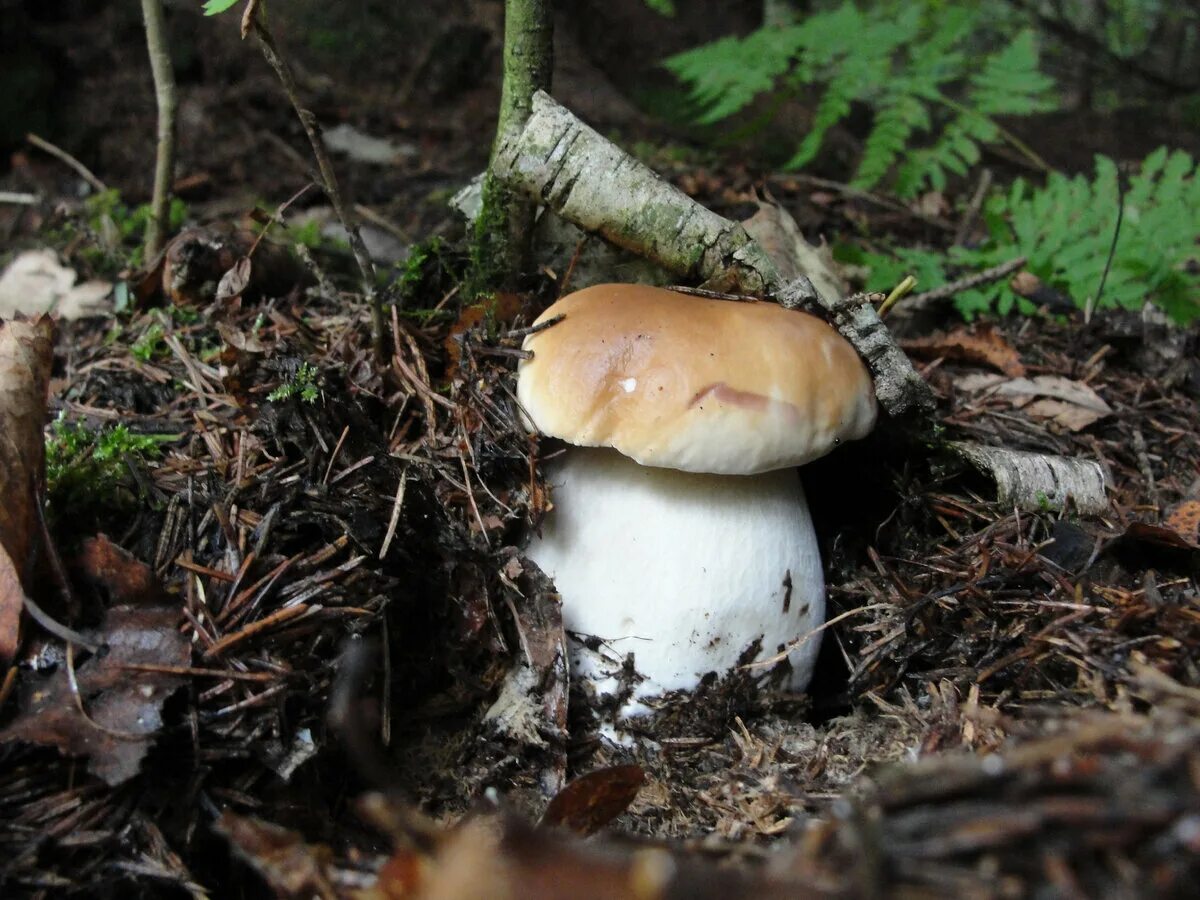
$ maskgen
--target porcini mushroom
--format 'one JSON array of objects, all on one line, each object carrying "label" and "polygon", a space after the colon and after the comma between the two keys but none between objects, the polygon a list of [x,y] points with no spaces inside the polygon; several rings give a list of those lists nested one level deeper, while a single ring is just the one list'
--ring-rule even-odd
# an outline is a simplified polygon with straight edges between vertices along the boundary
[{"label": "porcini mushroom", "polygon": [[554,581],[562,598],[564,625],[579,641],[571,647],[572,673],[602,694],[615,691],[624,658],[631,652],[640,681],[621,711],[628,716],[646,709],[640,700],[670,691],[692,689],[710,671],[722,675],[749,661],[787,654],[789,687],[801,691],[811,677],[820,641],[802,639],[824,621],[825,589],[815,532],[796,467],[828,453],[839,441],[863,437],[875,424],[876,404],[871,377],[855,350],[831,327],[816,317],[768,303],[708,299],[641,285],[607,284],[586,288],[556,301],[534,324],[562,320],[527,336],[523,347],[534,355],[519,365],[518,397],[533,429],[572,445],[547,468],[553,506],[527,553]]}]

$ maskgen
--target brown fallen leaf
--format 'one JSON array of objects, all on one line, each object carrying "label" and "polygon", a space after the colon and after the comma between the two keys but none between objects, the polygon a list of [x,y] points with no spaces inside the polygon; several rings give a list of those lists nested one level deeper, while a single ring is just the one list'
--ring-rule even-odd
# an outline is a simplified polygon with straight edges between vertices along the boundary
[{"label": "brown fallen leaf", "polygon": [[1190,551],[1200,549],[1197,545],[1172,528],[1164,526],[1141,522],[1134,522],[1129,525],[1125,532],[1125,539],[1172,550]]},{"label": "brown fallen leaf", "polygon": [[1191,499],[1180,502],[1167,511],[1163,518],[1162,525],[1178,534],[1186,541],[1195,546],[1200,546],[1200,500]]},{"label": "brown fallen leaf", "polygon": [[235,853],[257,871],[278,898],[318,898],[332,900],[341,896],[335,888],[331,877],[332,853],[327,846],[308,844],[300,833],[263,820],[225,811],[215,824],[216,831],[228,840]]},{"label": "brown fallen leaf", "polygon": [[485,323],[490,315],[495,323],[499,325],[510,324],[523,308],[523,298],[519,293],[499,292],[489,301],[463,308],[444,340],[443,345],[448,359],[447,370],[447,378],[453,380],[458,371],[462,355],[462,339],[466,332]]},{"label": "brown fallen leaf", "polygon": [[8,552],[4,547],[0,545],[0,668],[4,667],[15,655],[19,642],[19,628],[21,612],[24,606],[24,591],[19,573]]},{"label": "brown fallen leaf", "polygon": [[787,282],[801,275],[809,277],[817,291],[823,296],[831,298],[844,296],[849,291],[838,272],[831,249],[823,242],[819,247],[810,244],[792,215],[772,197],[769,191],[764,191],[764,199],[759,199],[756,214],[741,223],[746,232],[762,247]]},{"label": "brown fallen leaf", "polygon": [[1089,385],[1060,376],[1042,375],[1031,378],[1007,378],[995,375],[971,374],[954,379],[955,388],[968,393],[983,392],[1004,397],[1014,406],[1037,418],[1048,419],[1074,433],[1113,413],[1112,408]]},{"label": "brown fallen leaf", "polygon": [[144,606],[162,599],[163,589],[152,569],[123,548],[112,542],[104,533],[83,541],[77,561],[83,577],[93,585],[106,590],[113,605],[129,605]]},{"label": "brown fallen leaf", "polygon": [[223,275],[218,284],[216,292],[216,301],[222,301],[229,300],[242,295],[250,284],[253,271],[253,263],[249,257],[240,257]]},{"label": "brown fallen leaf", "polygon": [[643,900],[742,898],[761,900],[799,899],[840,896],[799,879],[777,879],[731,867],[723,868],[705,860],[673,854],[660,846],[602,846],[552,831],[534,829],[513,817],[495,816],[470,818],[440,841],[431,859],[402,848],[394,865],[385,865],[376,884],[359,894],[363,900],[487,898],[491,900]]},{"label": "brown fallen leaf", "polygon": [[[43,429],[47,412],[47,395],[52,362],[54,324],[47,315],[36,319],[0,322],[0,546],[6,551],[23,591],[31,591],[38,536],[40,532],[37,489],[43,479],[45,460]],[[18,646],[23,597],[20,591],[0,589],[0,666],[11,660]]]},{"label": "brown fallen leaf", "polygon": [[19,741],[57,747],[63,754],[89,757],[88,769],[113,787],[134,776],[162,724],[161,709],[168,697],[184,682],[179,675],[152,669],[185,667],[190,659],[190,646],[178,629],[180,614],[174,607],[117,607],[109,610],[96,638],[103,648],[75,670],[77,693],[72,689],[65,665],[49,676],[28,675],[21,685],[20,712],[0,734],[0,743]]},{"label": "brown fallen leaf", "polygon": [[310,282],[312,278],[286,248],[264,240],[255,247],[255,236],[246,231],[215,227],[187,229],[174,238],[166,247],[162,269],[163,290],[170,302],[179,305],[204,305],[216,299],[219,285],[224,277],[253,251],[253,265],[240,268],[233,278],[246,277],[239,293],[272,296],[284,296],[295,286]]},{"label": "brown fallen leaf", "polygon": [[639,765],[622,765],[597,770],[574,779],[555,795],[543,814],[539,825],[543,827],[563,827],[585,836],[595,833],[625,811],[636,797],[645,781],[645,773]]},{"label": "brown fallen leaf", "polygon": [[911,355],[921,358],[943,358],[957,361],[989,365],[1008,376],[1015,377],[1024,376],[1026,371],[1017,350],[1011,346],[999,332],[989,325],[979,325],[971,329],[961,328],[947,334],[938,333],[927,337],[901,341],[902,348]]}]

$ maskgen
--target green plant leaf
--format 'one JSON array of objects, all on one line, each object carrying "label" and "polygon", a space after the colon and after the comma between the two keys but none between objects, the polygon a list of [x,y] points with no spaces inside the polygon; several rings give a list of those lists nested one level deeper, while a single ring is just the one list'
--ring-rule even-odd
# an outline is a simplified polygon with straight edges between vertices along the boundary
[{"label": "green plant leaf", "polygon": [[205,16],[214,16],[223,13],[238,4],[239,0],[206,0],[203,6],[203,12]]},{"label": "green plant leaf", "polygon": [[[1040,190],[1019,178],[1006,193],[992,196],[983,212],[989,238],[980,248],[952,247],[948,254],[919,248],[900,249],[888,254],[865,254],[859,262],[872,268],[869,289],[886,290],[906,274],[916,274],[923,290],[938,286],[965,272],[977,271],[1025,255],[1027,268],[1049,285],[1072,298],[1081,307],[1093,303],[1103,278],[1105,284],[1097,307],[1137,310],[1150,301],[1181,324],[1200,318],[1200,278],[1189,263],[1196,258],[1200,231],[1200,167],[1189,154],[1158,149],[1147,157],[1131,179],[1124,197],[1124,215],[1111,267],[1104,276],[1118,216],[1118,171],[1114,161],[1098,155],[1093,178],[1052,174]],[[968,318],[992,309],[1003,315],[1015,308],[1028,314],[1031,305],[1014,296],[1005,284],[997,284],[957,294],[954,305]]]},{"label": "green plant leaf", "polygon": [[[786,167],[795,169],[808,164],[818,155],[830,131],[848,118],[855,105],[870,107],[875,116],[853,179],[855,187],[870,189],[894,173],[894,189],[901,197],[911,197],[927,186],[942,189],[951,175],[964,176],[980,157],[980,146],[1000,140],[1003,134],[994,117],[1027,114],[1054,107],[1053,80],[1039,70],[1035,32],[1019,29],[972,4],[881,0],[861,8],[851,1],[809,14],[800,23],[784,28],[764,28],[743,38],[726,38],[672,57],[664,64],[688,87],[695,122],[709,125],[744,110],[757,96],[782,89],[819,95],[812,120]],[[967,48],[994,47],[994,52],[972,52]]]}]

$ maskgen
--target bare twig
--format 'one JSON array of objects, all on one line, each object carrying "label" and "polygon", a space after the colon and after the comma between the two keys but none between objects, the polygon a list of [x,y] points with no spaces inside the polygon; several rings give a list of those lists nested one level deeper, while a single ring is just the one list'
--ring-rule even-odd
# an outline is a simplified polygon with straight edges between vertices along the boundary
[{"label": "bare twig", "polygon": [[923,293],[912,295],[901,302],[902,309],[911,310],[922,308],[932,303],[953,297],[957,293],[984,285],[1001,279],[1023,267],[1027,261],[1027,257],[1021,256],[1007,262],[964,277]]},{"label": "bare twig", "polygon": [[107,185],[102,181],[81,162],[76,158],[64,150],[32,133],[27,133],[26,140],[31,144],[63,162],[71,168],[97,192],[103,192],[108,190]]},{"label": "bare twig", "polygon": [[965,243],[969,236],[993,182],[993,176],[990,169],[984,168],[981,174],[975,191],[968,206],[959,223],[953,239],[953,245],[961,245]]},{"label": "bare twig", "polygon": [[334,169],[324,142],[320,125],[314,114],[302,105],[295,80],[290,68],[280,53],[273,36],[259,14],[253,18],[252,29],[258,38],[265,58],[276,73],[308,137],[319,168],[323,188],[345,230],[362,279],[364,293],[371,309],[373,341],[376,358],[381,363],[386,360],[385,337],[385,325],[381,299],[376,288],[376,276],[374,266],[367,251],[351,207],[346,204],[341,194]]},{"label": "bare twig", "polygon": [[0,203],[14,205],[35,205],[40,202],[40,197],[35,194],[19,192],[0,191]]}]

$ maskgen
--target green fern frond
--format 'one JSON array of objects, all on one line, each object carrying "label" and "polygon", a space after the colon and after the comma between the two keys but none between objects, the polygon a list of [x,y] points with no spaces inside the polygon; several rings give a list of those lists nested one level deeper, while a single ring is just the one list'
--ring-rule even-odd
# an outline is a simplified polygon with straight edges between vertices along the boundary
[{"label": "green fern frond", "polygon": [[690,86],[689,95],[700,111],[695,120],[702,124],[711,124],[739,111],[748,105],[759,95],[773,90],[778,80],[791,66],[793,58],[801,44],[796,27],[760,29],[744,38],[730,37],[672,56],[664,62],[665,67]]},{"label": "green fern frond", "polygon": [[[1082,307],[1093,302],[1106,268],[1118,211],[1118,169],[1110,158],[1096,157],[1094,178],[1052,174],[1040,190],[1019,178],[1006,193],[994,196],[985,207],[990,239],[979,248],[954,247],[946,254],[911,248],[886,255],[870,255],[862,261],[873,269],[868,288],[884,291],[906,274],[917,273],[925,290],[950,280],[949,270],[976,271],[1025,255],[1028,269]],[[1114,258],[1105,280],[1099,307],[1137,309],[1152,301],[1176,320],[1184,323],[1200,318],[1200,278],[1194,271],[1200,228],[1200,166],[1187,152],[1162,149],[1150,154],[1131,178],[1124,196],[1123,220]],[[958,295],[954,302],[967,318],[991,308],[1005,314],[1018,300],[1005,285],[996,285]]]},{"label": "green fern frond", "polygon": [[979,158],[980,146],[1000,140],[1002,133],[994,118],[1000,115],[1022,115],[1050,107],[1053,82],[1039,71],[1036,42],[1032,31],[1021,31],[981,60],[967,49],[993,39],[993,19],[972,5],[885,0],[862,8],[850,1],[812,14],[794,27],[763,29],[743,39],[728,38],[671,58],[666,64],[687,86],[698,109],[697,122],[711,124],[746,107],[755,97],[784,85],[796,90],[817,87],[822,90],[810,128],[786,166],[797,169],[815,159],[830,130],[848,116],[855,102],[871,106],[876,114],[853,180],[856,187],[871,188],[895,171],[895,192],[910,197],[927,185],[942,188],[950,174],[964,174]]},{"label": "green fern frond", "polygon": [[856,187],[867,188],[879,182],[892,168],[905,149],[913,132],[929,129],[931,123],[928,108],[913,92],[904,90],[910,85],[899,85],[901,89],[884,99],[876,115],[874,126],[864,146],[864,151],[852,183]]},{"label": "green fern frond", "polygon": [[1012,42],[987,58],[979,71],[971,77],[966,105],[982,116],[1011,115],[1023,115],[1054,108],[1051,92],[1055,83],[1039,70],[1035,35],[1030,29],[1020,32]]}]

